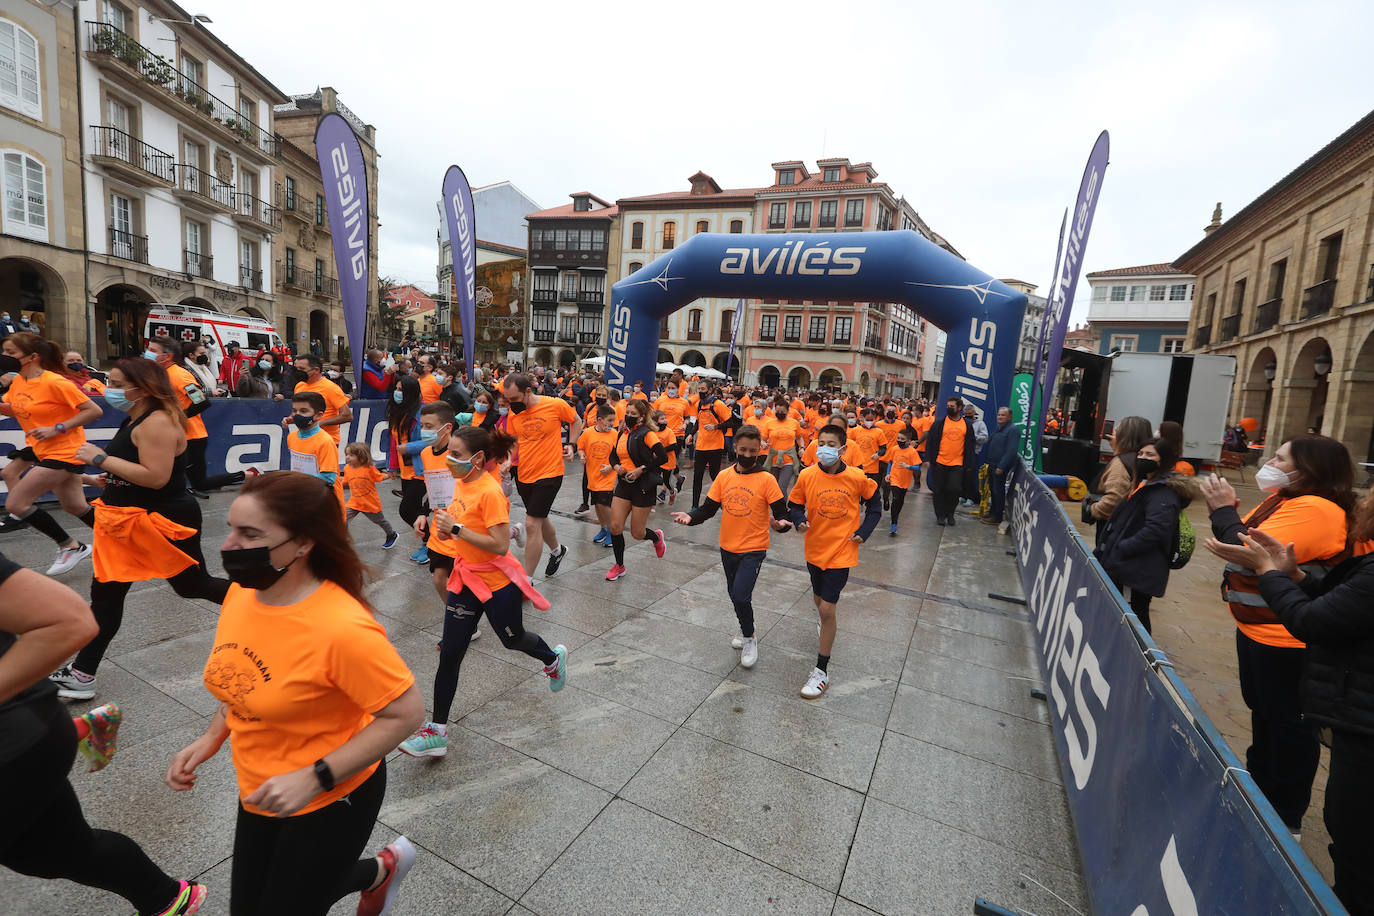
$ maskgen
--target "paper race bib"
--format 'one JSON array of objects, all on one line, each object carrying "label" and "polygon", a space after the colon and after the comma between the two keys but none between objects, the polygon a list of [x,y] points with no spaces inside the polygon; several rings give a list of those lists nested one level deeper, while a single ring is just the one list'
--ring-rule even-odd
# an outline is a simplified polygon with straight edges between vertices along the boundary
[{"label": "paper race bib", "polygon": [[304,453],[290,450],[290,470],[316,476],[319,472],[318,460],[314,454]]},{"label": "paper race bib", "polygon": [[449,505],[453,498],[455,479],[450,471],[446,468],[425,470],[424,481],[431,509],[436,511]]}]

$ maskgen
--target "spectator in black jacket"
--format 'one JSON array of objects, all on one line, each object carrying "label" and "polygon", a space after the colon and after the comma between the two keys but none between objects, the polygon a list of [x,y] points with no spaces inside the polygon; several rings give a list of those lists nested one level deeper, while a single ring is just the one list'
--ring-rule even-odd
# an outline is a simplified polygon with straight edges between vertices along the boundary
[{"label": "spectator in black jacket", "polygon": [[1094,553],[1147,632],[1152,632],[1149,611],[1152,597],[1162,597],[1167,586],[1180,512],[1190,503],[1193,496],[1189,479],[1172,473],[1177,457],[1169,440],[1161,438],[1145,445],[1137,452],[1131,494],[1116,509],[1106,523]]},{"label": "spectator in black jacket", "polygon": [[[1304,721],[1329,733],[1330,761],[1324,811],[1334,875],[1333,889],[1352,916],[1374,915],[1374,832],[1374,787],[1369,778],[1374,769],[1374,612],[1374,553],[1364,553],[1325,571],[1299,568],[1293,546],[1255,527],[1236,546],[1208,538],[1206,548],[1227,561],[1256,570],[1259,592],[1290,633],[1307,644],[1300,691]],[[1357,550],[1369,547],[1374,536],[1374,498],[1371,494],[1356,507],[1350,531]]]},{"label": "spectator in black jacket", "polygon": [[1001,525],[1004,516],[1006,490],[1011,481],[1016,464],[1022,429],[1012,421],[1012,413],[1009,407],[1001,407],[997,414],[997,426],[990,436],[987,444],[986,461],[989,476],[990,498],[989,513],[982,519],[986,524]]}]

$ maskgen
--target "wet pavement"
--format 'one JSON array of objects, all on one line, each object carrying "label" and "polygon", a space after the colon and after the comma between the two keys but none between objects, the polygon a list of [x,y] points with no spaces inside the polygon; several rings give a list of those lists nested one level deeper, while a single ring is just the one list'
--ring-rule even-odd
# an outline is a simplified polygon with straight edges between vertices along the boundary
[{"label": "wet pavement", "polygon": [[[568,688],[552,695],[534,660],[504,650],[486,625],[463,666],[446,759],[390,758],[387,791],[372,849],[403,832],[421,848],[395,914],[640,914],[644,913],[963,914],[978,896],[1039,916],[1088,911],[1045,706],[1028,695],[1040,676],[1025,608],[988,598],[988,591],[1021,594],[1008,538],[961,512],[956,528],[936,527],[927,495],[910,496],[895,539],[884,521],[864,548],[840,602],[830,690],[816,702],[797,695],[815,660],[815,615],[798,535],[777,535],[755,594],[761,658],[745,671],[729,641],[737,628],[720,573],[715,521],[690,529],[672,524],[661,506],[653,517],[668,533],[668,555],[660,561],[643,541],[627,550],[628,576],[605,583],[611,552],[591,543],[597,525],[574,516],[578,481],[569,475],[553,514],[569,556],[553,580],[536,582],[554,604],[547,613],[526,610],[526,627],[570,648]],[[194,791],[174,794],[161,780],[172,755],[202,731],[216,705],[199,681],[213,636],[217,608],[178,598],[164,582],[135,585],[121,630],[100,672],[98,702],[118,700],[126,710],[117,758],[103,773],[71,775],[91,823],[132,835],[174,877],[196,877],[211,886],[207,914],[227,914],[236,789],[227,751],[203,766]],[[359,517],[352,526],[360,551],[380,576],[369,593],[429,703],[441,610],[426,572],[408,560],[413,538],[384,553],[379,529]],[[1233,683],[1223,665],[1225,612],[1215,600],[1174,605],[1179,587],[1160,606],[1159,637],[1197,677],[1195,689],[1211,711]],[[16,913],[128,914],[123,900],[65,882],[45,882],[0,871],[0,909]],[[6,536],[0,549],[23,565],[45,569],[52,555],[46,538],[27,531]],[[214,571],[230,493],[204,503],[207,552]],[[1179,579],[1197,579],[1199,596],[1215,597],[1201,553]],[[62,579],[86,595],[91,567],[85,562]],[[397,500],[384,485],[384,510],[395,524]],[[357,898],[345,898],[332,913],[353,913]],[[1244,723],[1217,716],[1229,737]]]}]

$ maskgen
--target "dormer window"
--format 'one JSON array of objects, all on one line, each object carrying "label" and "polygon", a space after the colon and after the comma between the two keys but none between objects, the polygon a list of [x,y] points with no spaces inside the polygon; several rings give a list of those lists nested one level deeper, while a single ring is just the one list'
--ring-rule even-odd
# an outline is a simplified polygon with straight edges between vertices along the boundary
[{"label": "dormer window", "polygon": [[837,183],[841,182],[840,171],[838,167],[828,167],[823,170],[823,183]]},{"label": "dormer window", "polygon": [[778,185],[785,186],[793,185],[795,180],[795,169],[778,170]]},{"label": "dormer window", "polygon": [[579,212],[586,212],[590,210],[590,199],[584,196],[574,197],[574,211]]}]

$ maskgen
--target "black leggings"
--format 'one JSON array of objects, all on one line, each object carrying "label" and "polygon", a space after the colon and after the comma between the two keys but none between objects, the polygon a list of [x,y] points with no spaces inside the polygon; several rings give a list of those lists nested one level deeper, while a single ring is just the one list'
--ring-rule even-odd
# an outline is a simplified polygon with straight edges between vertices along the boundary
[{"label": "black leggings", "polygon": [[402,497],[399,509],[399,514],[407,526],[412,526],[421,513],[421,509],[427,493],[423,479],[418,478],[409,480],[401,480]]},{"label": "black leggings", "polygon": [[187,480],[194,489],[204,492],[242,483],[246,475],[243,471],[207,476],[206,454],[208,447],[208,437],[194,439],[188,439],[186,453],[187,458],[186,471]]},{"label": "black leggings", "polygon": [[1325,797],[1324,819],[1332,841],[1329,848],[1334,872],[1333,890],[1352,916],[1368,916],[1374,912],[1374,875],[1368,866],[1374,859],[1374,841],[1370,836],[1369,825],[1374,814],[1374,793],[1371,789],[1369,776],[1374,765],[1374,738],[1342,729],[1334,729],[1331,738],[1330,768]]},{"label": "black leggings", "polygon": [[[46,879],[64,878],[86,886],[99,888],[122,896],[142,914],[158,913],[169,907],[180,891],[179,882],[165,874],[134,841],[122,834],[89,826],[68,777],[76,752],[77,739],[73,722],[61,704],[54,699],[32,708],[41,718],[42,737],[16,758],[0,764],[0,784],[9,788],[0,795],[0,865],[23,874]],[[14,737],[0,731],[0,747]]]},{"label": "black leggings", "polygon": [[728,592],[732,601],[742,635],[747,638],[754,636],[754,610],[752,604],[752,593],[767,551],[760,550],[743,553],[735,553],[721,549],[721,556]]},{"label": "black leggings", "polygon": [[890,520],[892,525],[897,525],[908,492],[904,489],[893,486],[890,492]]},{"label": "black leggings", "polygon": [[387,768],[383,759],[371,776],[349,794],[311,813],[282,818],[255,814],[239,806],[233,848],[230,913],[235,916],[324,916],[337,900],[368,888],[379,877],[376,858],[359,858],[371,834],[385,794]]},{"label": "black leggings", "polygon": [[704,474],[709,469],[712,482],[719,473],[724,452],[718,448],[714,450],[697,450],[694,461],[693,474],[692,507],[700,506],[700,498],[701,486]]},{"label": "black leggings", "polygon": [[[167,580],[179,596],[186,598],[200,598],[221,606],[231,581],[211,576],[206,567],[200,544],[201,512],[198,503],[189,496],[155,510],[170,520],[195,529],[196,533],[186,539],[174,541],[176,547],[194,559],[195,564]],[[83,673],[94,676],[110,643],[122,625],[125,600],[132,586],[130,582],[104,582],[92,580],[90,594],[91,607],[100,631],[77,655],[72,667]]]},{"label": "black leggings", "polygon": [[513,582],[493,591],[492,598],[483,604],[467,587],[460,593],[449,592],[447,596],[439,662],[435,677],[433,722],[447,723],[457,687],[460,669],[473,633],[484,612],[496,634],[507,650],[523,652],[548,666],[558,658],[541,637],[524,629],[522,619],[523,593]]},{"label": "black leggings", "polygon": [[590,507],[590,493],[588,483],[588,476],[584,464],[581,483],[581,507]]},{"label": "black leggings", "polygon": [[1301,717],[1300,688],[1306,649],[1270,646],[1251,639],[1237,628],[1236,635],[1238,671],[1243,700],[1251,711],[1252,740],[1246,754],[1246,768],[1290,831],[1301,831],[1303,817],[1310,804],[1312,785],[1320,763],[1320,745],[1312,724]]}]

